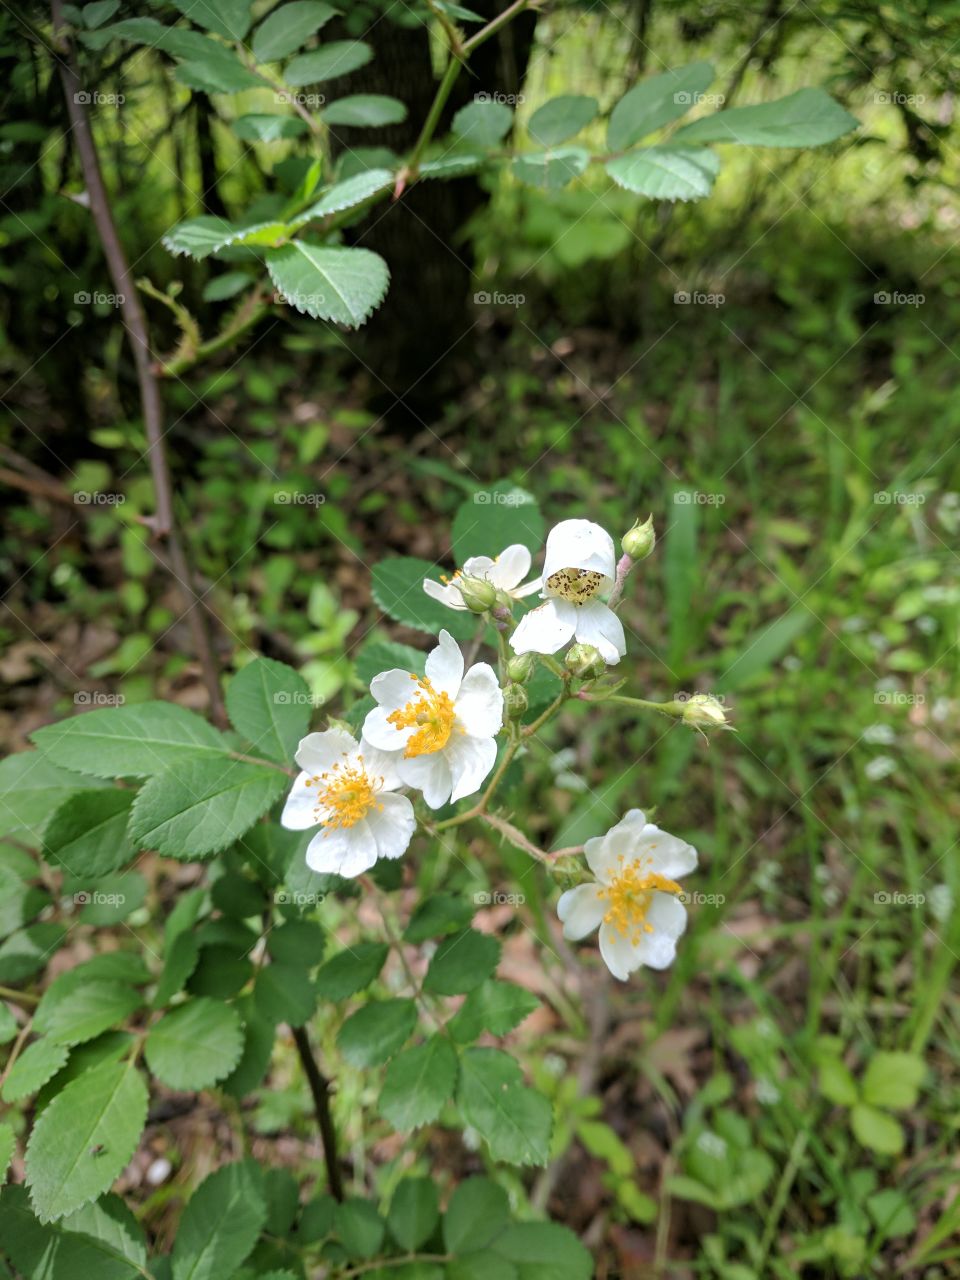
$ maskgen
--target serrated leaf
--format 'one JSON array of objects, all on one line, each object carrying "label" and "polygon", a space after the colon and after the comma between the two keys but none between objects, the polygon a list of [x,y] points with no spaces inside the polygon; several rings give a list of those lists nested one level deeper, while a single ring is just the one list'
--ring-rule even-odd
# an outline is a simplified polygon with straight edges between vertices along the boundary
[{"label": "serrated leaf", "polygon": [[468,897],[442,893],[435,893],[423,898],[414,911],[403,935],[405,940],[411,943],[418,944],[434,937],[439,937],[462,930],[471,920],[475,912],[475,905]]},{"label": "serrated leaf", "polygon": [[595,118],[599,106],[595,98],[584,95],[562,95],[549,100],[536,110],[530,119],[528,129],[531,136],[539,145],[548,148],[566,141],[577,134]]},{"label": "serrated leaf", "polygon": [[66,933],[65,927],[57,922],[52,921],[33,924],[10,935],[0,946],[0,982],[7,983],[21,981],[37,972],[44,967],[61,944]]},{"label": "serrated leaf", "polygon": [[727,142],[756,146],[803,147],[824,145],[859,127],[860,122],[823,90],[818,88],[805,88],[771,102],[721,111],[688,124],[674,135],[674,141],[687,143]]},{"label": "serrated leaf", "polygon": [[177,81],[192,89],[207,93],[235,93],[262,86],[262,81],[251,71],[229,50],[210,41],[212,48],[203,59],[192,59],[178,63],[173,76]]},{"label": "serrated leaf", "polygon": [[443,1222],[443,1238],[448,1253],[461,1255],[485,1248],[501,1233],[509,1218],[509,1200],[503,1188],[486,1177],[475,1176],[465,1180],[458,1185],[451,1196]]},{"label": "serrated leaf", "polygon": [[49,1104],[35,1123],[26,1151],[26,1179],[35,1211],[42,1222],[66,1215],[106,1191],[134,1153],[145,1123],[148,1101],[146,1084],[131,1062],[102,1064],[71,1082]]},{"label": "serrated leaf", "polygon": [[309,687],[300,674],[285,664],[266,658],[257,658],[239,671],[228,684],[226,694],[227,710],[234,728],[252,743],[253,750],[281,763],[288,763],[292,760],[300,740],[308,732],[313,703]]},{"label": "serrated leaf", "polygon": [[6,1123],[0,1123],[0,1183],[5,1182],[16,1147],[16,1136],[12,1126]]},{"label": "serrated leaf", "polygon": [[864,1074],[861,1086],[863,1100],[870,1105],[896,1110],[910,1109],[916,1105],[918,1091],[926,1072],[925,1063],[918,1055],[904,1052],[878,1052],[871,1059]]},{"label": "serrated leaf", "polygon": [[326,943],[326,934],[321,925],[308,920],[292,920],[272,930],[267,938],[267,948],[274,960],[306,969],[313,967],[322,960]]},{"label": "serrated leaf", "polygon": [[119,38],[160,50],[178,58],[199,60],[224,55],[229,58],[234,56],[231,50],[196,31],[180,26],[166,26],[151,17],[125,19],[98,31],[95,37],[85,36],[84,42],[88,47],[101,49],[112,39]]},{"label": "serrated leaf", "polygon": [[239,117],[229,124],[237,137],[247,141],[271,142],[299,137],[310,130],[305,120],[298,116],[287,116],[276,114],[261,114],[251,113]]},{"label": "serrated leaf", "polygon": [[231,40],[239,41],[245,37],[251,25],[251,0],[172,0],[174,7],[197,24]]},{"label": "serrated leaf", "polygon": [[399,1132],[405,1132],[436,1119],[445,1102],[453,1095],[457,1074],[457,1056],[449,1041],[437,1033],[423,1044],[402,1052],[391,1060],[387,1069],[379,1101],[380,1110],[389,1123]]},{"label": "serrated leaf", "polygon": [[420,675],[424,675],[426,654],[409,646],[390,641],[373,640],[363,646],[355,660],[356,675],[363,684],[369,685],[375,676],[383,671],[398,668]]},{"label": "serrated leaf", "polygon": [[134,1043],[133,1038],[129,1033],[117,1030],[107,1032],[93,1040],[74,1047],[64,1067],[53,1076],[37,1095],[36,1106],[41,1110],[69,1083],[96,1067],[109,1063],[115,1063],[128,1054]]},{"label": "serrated leaf", "polygon": [[[460,505],[455,515],[452,528],[452,543],[456,563],[461,566],[468,557],[478,555],[498,556],[507,546],[520,543],[536,554],[543,545],[545,524],[536,500],[525,490],[508,482],[501,482],[486,490],[481,490]],[[451,611],[444,610],[449,618]]]},{"label": "serrated leaf", "polygon": [[608,123],[607,143],[610,151],[622,151],[655,130],[687,113],[714,80],[714,69],[708,62],[699,62],[644,79],[626,93],[614,107]]},{"label": "serrated leaf", "polygon": [[0,1250],[17,1269],[17,1273],[30,1280],[134,1280],[144,1275],[146,1252],[142,1231],[125,1205],[116,1196],[108,1196],[73,1213],[60,1222],[41,1224],[31,1211],[26,1190],[23,1186],[10,1186],[0,1198]]},{"label": "serrated leaf", "polygon": [[488,1144],[492,1158],[516,1164],[546,1165],[549,1155],[549,1146],[552,1129],[552,1108],[548,1099],[523,1084],[520,1067],[508,1054],[496,1049],[472,1048],[462,1054],[457,1100],[465,1122],[475,1128]]},{"label": "serrated leaf", "polygon": [[188,931],[175,936],[172,940],[168,940],[164,960],[164,966],[152,1002],[155,1008],[164,1007],[172,997],[182,990],[196,967],[199,959],[199,946],[195,936]]},{"label": "serrated leaf", "polygon": [[175,256],[187,255],[196,260],[207,258],[238,228],[223,218],[206,215],[188,219],[177,224],[162,237],[162,243],[167,250]]},{"label": "serrated leaf", "polygon": [[224,758],[230,747],[219,732],[199,716],[175,704],[156,701],[135,705],[95,710],[40,729],[31,736],[43,755],[55,764],[102,778],[149,777],[171,766],[179,766],[186,760]]},{"label": "serrated leaf", "polygon": [[485,162],[485,157],[481,155],[460,154],[460,155],[443,156],[436,159],[423,162],[419,167],[418,178],[423,179],[440,179],[444,180],[462,176],[476,172]]},{"label": "serrated leaf", "polygon": [[134,793],[116,788],[83,790],[71,796],[57,809],[44,832],[43,853],[47,861],[60,866],[75,877],[97,879],[121,867],[135,856],[137,850],[127,835],[127,830]]},{"label": "serrated leaf", "polygon": [[153,1074],[165,1084],[174,1089],[194,1091],[207,1088],[226,1077],[236,1067],[243,1049],[243,1034],[239,1016],[234,1008],[214,999],[201,997],[189,1001],[166,1014],[149,1032],[144,1047],[146,1060]]},{"label": "serrated leaf", "polygon": [[379,974],[386,960],[388,948],[385,944],[368,942],[358,944],[338,953],[325,962],[316,975],[315,984],[317,993],[321,998],[336,1001],[345,999],[370,985]]},{"label": "serrated leaf", "polygon": [[38,750],[13,753],[0,762],[0,834],[22,833],[31,840],[39,840],[53,813],[71,794],[96,785],[90,779],[71,772],[47,758]]},{"label": "serrated leaf", "polygon": [[233,1275],[251,1252],[267,1217],[261,1170],[252,1160],[222,1167],[206,1178],[190,1199],[180,1221],[172,1253],[172,1280],[220,1280]]},{"label": "serrated leaf", "polygon": [[423,982],[424,991],[445,995],[459,994],[471,991],[486,979],[495,969],[500,955],[500,944],[496,939],[472,929],[467,929],[442,940],[433,956]]},{"label": "serrated leaf", "polygon": [[290,780],[279,770],[237,761],[200,759],[193,757],[183,761],[179,767],[151,778],[139,793],[133,807],[131,835],[142,847],[187,860],[223,849],[240,837],[284,792]]},{"label": "serrated leaf", "polygon": [[549,1276],[550,1280],[591,1280],[594,1268],[592,1256],[571,1230],[557,1223],[549,1222],[525,1222],[509,1224],[491,1245],[493,1251],[517,1267],[519,1280],[538,1280]]},{"label": "serrated leaf", "polygon": [[266,252],[266,263],[271,279],[286,301],[302,313],[351,327],[359,327],[381,303],[389,286],[389,271],[382,257],[365,249],[320,247],[297,240],[281,248]]},{"label": "serrated leaf", "polygon": [[384,613],[404,624],[435,635],[442,629],[448,630],[458,640],[472,639],[477,627],[475,617],[467,613],[454,611],[426,595],[422,585],[425,578],[435,578],[439,571],[438,567],[425,560],[413,557],[391,557],[374,566],[372,573],[372,592],[374,600]]},{"label": "serrated leaf", "polygon": [[690,200],[702,198],[709,194],[719,170],[719,158],[708,148],[673,146],[655,146],[638,150],[608,161],[605,166],[606,171],[618,186],[653,199],[674,200]]},{"label": "serrated leaf", "polygon": [[296,51],[317,31],[335,15],[335,9],[320,0],[294,0],[283,4],[268,15],[255,30],[252,41],[252,52],[257,62],[272,62],[283,58]]},{"label": "serrated leaf", "polygon": [[473,145],[483,147],[492,147],[501,141],[509,131],[513,122],[513,110],[507,105],[491,100],[474,100],[458,110],[454,116],[451,127],[454,134]]},{"label": "serrated leaf", "polygon": [[358,1197],[353,1197],[336,1206],[334,1228],[348,1255],[354,1259],[371,1259],[380,1251],[386,1225],[373,1204]]},{"label": "serrated leaf", "polygon": [[457,1041],[464,1043],[474,1040],[485,1030],[499,1036],[506,1035],[517,1026],[539,1006],[539,1000],[529,992],[513,984],[492,979],[488,979],[472,990],[448,1026],[450,1033]]},{"label": "serrated leaf", "polygon": [[256,1007],[262,1017],[275,1023],[285,1022],[294,1027],[302,1026],[312,1014],[316,1008],[317,993],[306,972],[299,966],[274,962],[258,971],[254,992]]},{"label": "serrated leaf", "polygon": [[313,219],[326,217],[361,204],[379,192],[391,188],[393,181],[393,174],[387,169],[378,168],[364,171],[337,183],[326,191],[317,202],[297,217],[297,225],[301,225]]},{"label": "serrated leaf", "polygon": [[898,1120],[884,1111],[866,1104],[859,1103],[852,1108],[850,1114],[853,1133],[861,1144],[880,1154],[889,1155],[897,1155],[903,1150],[905,1139],[904,1132]]},{"label": "serrated leaf", "polygon": [[373,94],[357,94],[344,96],[324,107],[319,114],[322,121],[328,126],[357,127],[361,128],[380,127],[401,123],[406,120],[408,112],[405,102],[387,95]]},{"label": "serrated leaf", "polygon": [[244,1048],[236,1069],[220,1084],[220,1088],[239,1100],[257,1087],[263,1080],[268,1069],[276,1036],[275,1026],[271,1021],[261,1018],[253,1007],[252,1001],[245,999],[237,1002],[244,1012]]},{"label": "serrated leaf", "polygon": [[32,1042],[21,1054],[10,1070],[0,1094],[5,1102],[12,1103],[35,1093],[65,1065],[70,1050],[64,1045],[45,1037]]},{"label": "serrated leaf", "polygon": [[292,60],[283,71],[283,80],[291,86],[300,87],[317,83],[346,75],[369,62],[373,56],[373,49],[363,41],[349,40],[331,42]]},{"label": "serrated leaf", "polygon": [[412,1252],[421,1247],[432,1235],[439,1218],[438,1192],[435,1184],[430,1178],[405,1178],[396,1189],[388,1212],[388,1224],[392,1234],[402,1248]]},{"label": "serrated leaf", "polygon": [[562,188],[585,171],[590,159],[589,153],[582,148],[568,147],[537,153],[528,153],[515,157],[511,166],[512,173],[520,181],[540,189],[555,190]]},{"label": "serrated leaf", "polygon": [[383,1064],[400,1049],[414,1031],[417,1023],[416,1003],[411,999],[398,998],[384,1001],[371,1001],[348,1018],[341,1027],[337,1036],[337,1044],[346,1061],[358,1069]]},{"label": "serrated leaf", "polygon": [[82,13],[84,25],[89,29],[94,29],[100,26],[114,15],[120,7],[120,0],[93,0],[93,3],[85,3]]},{"label": "serrated leaf", "polygon": [[123,1021],[143,1003],[139,993],[125,983],[108,979],[96,979],[74,989],[51,987],[41,1000],[34,1017],[33,1030],[57,1043],[69,1046],[93,1039],[116,1024]]}]

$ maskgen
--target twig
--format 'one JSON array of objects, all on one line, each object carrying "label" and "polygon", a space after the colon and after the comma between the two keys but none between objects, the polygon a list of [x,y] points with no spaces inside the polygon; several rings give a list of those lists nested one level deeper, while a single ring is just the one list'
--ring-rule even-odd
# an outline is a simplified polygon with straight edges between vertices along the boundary
[{"label": "twig", "polygon": [[344,1201],[344,1189],[337,1154],[337,1141],[330,1108],[329,1082],[319,1069],[304,1027],[294,1027],[291,1032],[310,1088],[321,1137],[330,1193],[338,1201]]}]

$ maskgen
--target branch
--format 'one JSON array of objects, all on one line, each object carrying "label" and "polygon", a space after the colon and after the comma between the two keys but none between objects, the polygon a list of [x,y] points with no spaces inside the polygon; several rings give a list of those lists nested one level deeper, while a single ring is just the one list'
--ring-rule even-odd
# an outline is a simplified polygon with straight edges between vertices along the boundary
[{"label": "branch", "polygon": [[293,1037],[311,1092],[321,1137],[330,1193],[340,1203],[344,1198],[344,1190],[337,1155],[337,1141],[330,1108],[329,1080],[319,1071],[305,1028],[291,1028]]}]

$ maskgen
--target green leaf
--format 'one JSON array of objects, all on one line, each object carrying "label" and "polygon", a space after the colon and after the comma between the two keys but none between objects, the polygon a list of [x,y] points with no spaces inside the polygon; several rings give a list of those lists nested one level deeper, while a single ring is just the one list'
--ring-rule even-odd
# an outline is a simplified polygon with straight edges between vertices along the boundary
[{"label": "green leaf", "polygon": [[430,1178],[407,1178],[401,1181],[394,1194],[388,1214],[388,1225],[398,1244],[404,1249],[412,1252],[421,1247],[432,1235],[439,1219],[438,1191],[435,1184]]},{"label": "green leaf", "polygon": [[122,982],[106,979],[96,979],[74,989],[52,986],[45,994],[36,1010],[33,1026],[37,1033],[48,1037],[56,1043],[70,1046],[93,1039],[116,1024],[122,1022],[143,1003],[138,992]]},{"label": "green leaf", "polygon": [[509,131],[513,122],[513,110],[507,105],[490,100],[474,100],[458,110],[453,119],[451,128],[454,134],[476,146],[485,147],[492,147],[501,141]]},{"label": "green leaf", "polygon": [[444,628],[458,640],[471,639],[478,627],[474,616],[468,613],[458,613],[427,596],[423,589],[424,578],[437,578],[441,571],[436,564],[414,557],[392,557],[384,560],[374,566],[372,573],[372,593],[375,601],[384,613],[404,624],[435,635]]},{"label": "green leaf", "polygon": [[178,58],[202,60],[221,56],[234,59],[232,51],[201,33],[184,27],[165,26],[153,18],[144,17],[126,19],[98,31],[95,37],[86,36],[82,38],[89,47],[100,49],[113,39],[119,38],[160,50]]},{"label": "green leaf", "polygon": [[[239,228],[222,218],[207,215],[185,220],[177,224],[161,238],[164,246],[174,256],[186,255],[198,260],[208,257]],[[166,706],[172,704],[156,704]]]},{"label": "green leaf", "polygon": [[867,1197],[867,1209],[872,1220],[885,1240],[912,1233],[916,1227],[916,1216],[909,1201],[902,1191],[892,1188],[886,1188]]},{"label": "green leaf", "polygon": [[863,1145],[881,1154],[888,1155],[897,1155],[902,1151],[905,1141],[904,1133],[901,1125],[894,1117],[872,1106],[861,1103],[853,1107],[850,1114],[853,1132],[859,1142]]},{"label": "green leaf", "polygon": [[0,1094],[5,1102],[12,1103],[35,1093],[65,1065],[70,1050],[64,1045],[45,1037],[32,1042],[20,1055],[7,1076]]},{"label": "green leaf", "polygon": [[260,114],[246,114],[229,123],[237,137],[247,141],[271,142],[299,137],[310,130],[305,120],[298,116],[291,116]]},{"label": "green leaf", "polygon": [[518,1273],[516,1267],[501,1256],[489,1249],[485,1249],[456,1258],[448,1264],[445,1274],[447,1280],[518,1280]]},{"label": "green leaf", "polygon": [[66,931],[64,925],[51,921],[34,924],[12,934],[0,945],[0,982],[7,983],[21,981],[42,969],[63,941]]},{"label": "green leaf", "polygon": [[461,1255],[485,1248],[500,1234],[508,1222],[509,1212],[509,1200],[503,1188],[486,1177],[471,1177],[460,1183],[453,1192],[443,1221],[443,1236],[446,1249],[449,1253]]},{"label": "green leaf", "polygon": [[297,240],[281,248],[267,251],[266,264],[272,281],[287,302],[302,313],[349,327],[359,327],[381,303],[389,286],[389,270],[383,259],[368,250],[357,248],[330,248],[314,246]]},{"label": "green leaf", "polygon": [[116,788],[83,790],[71,796],[57,810],[45,829],[43,848],[44,857],[51,863],[61,866],[73,876],[97,879],[121,867],[136,855],[136,848],[126,835],[134,793]]},{"label": "green leaf", "polygon": [[107,21],[116,13],[120,6],[120,0],[94,0],[85,4],[82,13],[84,25],[89,29],[95,29]]},{"label": "green leaf", "polygon": [[293,920],[273,929],[267,937],[267,949],[274,960],[307,969],[316,965],[322,960],[326,943],[326,933],[319,924],[306,920]]},{"label": "green leaf", "polygon": [[807,606],[800,604],[746,638],[739,646],[739,651],[718,681],[718,691],[727,692],[739,689],[756,677],[763,674],[789,650],[797,638],[816,620],[816,616]]},{"label": "green leaf", "polygon": [[0,1183],[5,1182],[16,1147],[16,1136],[12,1126],[6,1123],[0,1123]]},{"label": "green leaf", "polygon": [[188,757],[179,766],[150,779],[137,796],[133,809],[131,833],[140,846],[186,860],[204,856],[227,847],[242,835],[283,793],[290,780],[277,769],[228,760],[211,760]]},{"label": "green leaf", "polygon": [[495,969],[500,955],[500,944],[496,939],[472,929],[467,929],[444,939],[437,948],[423,982],[423,990],[444,995],[460,994],[471,991],[486,979]]},{"label": "green leaf", "polygon": [[244,1021],[244,1047],[238,1066],[218,1087],[237,1099],[241,1099],[261,1083],[268,1069],[276,1036],[275,1025],[269,1020],[261,1018],[249,997],[244,997],[238,1003],[238,1008],[242,1010]]},{"label": "green leaf", "polygon": [[485,1030],[499,1037],[508,1034],[539,1006],[539,1000],[529,992],[513,984],[492,979],[488,979],[472,990],[448,1026],[450,1033],[458,1042],[466,1043],[476,1039]]},{"label": "green leaf", "polygon": [[589,153],[581,147],[567,147],[538,153],[527,153],[514,158],[511,169],[515,177],[521,182],[541,189],[556,190],[565,186],[575,178],[581,176],[586,169],[590,159]]},{"label": "green leaf", "polygon": [[316,1008],[317,993],[306,972],[299,966],[274,962],[258,971],[254,993],[257,1008],[263,1018],[275,1023],[285,1022],[294,1027],[302,1026],[312,1014]]},{"label": "green leaf", "polygon": [[675,142],[730,142],[754,146],[803,147],[821,145],[831,142],[859,126],[859,121],[820,88],[805,88],[771,102],[722,111],[685,125],[674,137]]},{"label": "green leaf", "polygon": [[609,120],[607,135],[608,149],[618,152],[624,150],[640,139],[685,114],[710,85],[714,78],[714,69],[708,62],[699,62],[645,79],[628,91],[614,107]]},{"label": "green leaf", "polygon": [[838,1105],[850,1107],[856,1104],[859,1097],[856,1083],[850,1071],[838,1057],[827,1056],[819,1063],[819,1084],[821,1093],[829,1100]]},{"label": "green leaf", "polygon": [[126,1166],[136,1148],[146,1120],[149,1093],[142,1077],[130,1061],[104,1064],[73,1080],[52,1100],[35,1123],[26,1151],[26,1179],[36,1213],[42,1222],[60,1218],[103,1193]]},{"label": "green leaf", "polygon": [[492,1250],[517,1267],[519,1280],[574,1280],[589,1280],[593,1274],[593,1261],[591,1255],[571,1230],[556,1223],[525,1222],[509,1224],[491,1245]]},{"label": "green leaf", "polygon": [[380,1002],[371,1001],[344,1022],[337,1035],[338,1046],[345,1059],[354,1067],[365,1068],[381,1064],[398,1051],[414,1031],[417,1021],[416,1003],[411,999],[398,998]]},{"label": "green leaf", "polygon": [[252,745],[254,751],[285,764],[292,760],[300,740],[308,733],[313,703],[309,686],[300,674],[285,664],[266,658],[257,658],[240,670],[229,683],[226,693],[226,706],[232,724]]},{"label": "green leaf", "polygon": [[595,118],[599,106],[595,98],[583,95],[562,95],[548,101],[536,110],[530,119],[528,129],[532,138],[540,145],[548,148],[564,142],[578,133]]},{"label": "green leaf", "polygon": [[230,750],[222,735],[199,716],[175,704],[156,701],[135,705],[95,710],[43,728],[32,735],[34,741],[47,759],[58,765],[102,778],[148,777],[198,758],[209,760],[221,758]]},{"label": "green leaf", "polygon": [[861,1088],[863,1100],[870,1105],[896,1110],[912,1109],[916,1104],[918,1091],[926,1072],[924,1061],[917,1055],[904,1052],[878,1052],[871,1059],[864,1074]]},{"label": "green leaf", "polygon": [[379,1252],[385,1231],[385,1224],[374,1206],[369,1201],[355,1197],[346,1200],[336,1207],[334,1228],[349,1256],[355,1259],[370,1259]]},{"label": "green leaf", "polygon": [[608,174],[618,186],[653,199],[671,200],[690,200],[702,198],[710,193],[719,169],[719,158],[707,148],[675,146],[655,146],[635,151],[608,161],[605,167]]},{"label": "green leaf", "polygon": [[419,170],[419,179],[434,179],[445,180],[471,174],[483,166],[487,158],[481,155],[455,154],[448,156],[442,156],[422,163]]},{"label": "green leaf", "polygon": [[18,1024],[14,1016],[10,1005],[0,1002],[0,1045],[6,1044],[14,1039],[18,1031]]},{"label": "green leaf", "polygon": [[239,1061],[243,1047],[243,1034],[239,1016],[234,1008],[214,999],[201,996],[177,1007],[165,1015],[149,1032],[144,1047],[146,1060],[153,1074],[170,1088],[195,1091],[209,1087],[230,1074]]},{"label": "green leaf", "polygon": [[[467,558],[477,555],[498,556],[507,546],[520,543],[535,555],[543,545],[545,524],[535,499],[525,490],[508,482],[500,482],[489,489],[478,491],[458,508],[452,525],[452,543],[456,563],[461,567]],[[429,576],[437,576],[434,570]]]},{"label": "green leaf", "polygon": [[330,6],[317,0],[293,0],[274,10],[259,25],[253,35],[252,50],[255,59],[262,63],[279,60],[296,51],[318,30],[335,15],[335,10]]},{"label": "green leaf", "polygon": [[26,1189],[21,1186],[10,1186],[0,1198],[0,1242],[8,1259],[26,1280],[135,1280],[145,1275],[146,1251],[143,1233],[130,1212],[118,1197],[110,1195],[71,1214],[61,1222],[42,1225],[30,1210]]},{"label": "green leaf", "polygon": [[14,753],[0,762],[0,835],[21,833],[32,842],[39,839],[54,812],[71,794],[95,785],[91,780],[60,767],[40,753],[27,751]]},{"label": "green leaf", "polygon": [[260,1168],[251,1160],[221,1167],[207,1178],[193,1194],[180,1220],[172,1253],[172,1280],[224,1280],[235,1272],[251,1252],[266,1221],[267,1211]]},{"label": "green leaf", "polygon": [[379,192],[389,188],[393,182],[393,175],[389,170],[380,168],[366,170],[342,181],[329,188],[314,205],[298,216],[297,225],[303,224],[313,219],[326,217],[361,204]]},{"label": "green leaf", "polygon": [[207,93],[237,93],[253,88],[262,87],[262,83],[253,72],[243,65],[233,53],[211,41],[211,49],[207,57],[181,62],[176,68],[174,74],[176,80],[192,89]]},{"label": "green leaf", "polygon": [[423,1044],[404,1051],[392,1059],[387,1069],[379,1101],[380,1111],[397,1131],[405,1132],[435,1120],[444,1104],[453,1094],[457,1075],[457,1056],[448,1040],[437,1033]]},{"label": "green leaf", "polygon": [[185,932],[175,936],[172,941],[168,941],[164,959],[164,965],[152,1003],[155,1008],[160,1008],[167,1004],[173,996],[182,990],[196,967],[199,959],[199,947],[196,937],[191,932]]},{"label": "green leaf", "polygon": [[516,1164],[546,1165],[552,1128],[552,1106],[546,1098],[523,1084],[521,1068],[508,1054],[492,1048],[472,1048],[463,1052],[457,1101],[465,1122],[477,1130],[489,1146],[492,1158]]},{"label": "green leaf", "polygon": [[284,70],[283,79],[289,85],[297,87],[318,83],[334,78],[344,76],[369,62],[373,56],[373,49],[362,41],[348,40],[332,42],[293,59]]},{"label": "green leaf", "polygon": [[[467,896],[455,896],[441,892],[424,897],[416,907],[404,932],[404,938],[408,943],[418,944],[432,938],[459,931],[469,924],[475,912],[475,906]],[[406,665],[390,663],[386,666]]]},{"label": "green leaf", "polygon": [[368,942],[358,944],[334,955],[318,971],[315,981],[318,997],[336,1002],[350,997],[371,984],[380,972],[387,958],[388,948],[385,944]]},{"label": "green leaf", "polygon": [[[381,672],[395,668],[399,668],[421,676],[425,673],[425,653],[412,647],[394,642],[374,640],[364,645],[357,657],[355,663],[357,677],[365,685],[369,685],[375,676]],[[433,900],[432,896],[419,905],[422,907]]]},{"label": "green leaf", "polygon": [[230,40],[240,41],[246,36],[251,24],[251,0],[172,0],[174,7],[197,24]]},{"label": "green leaf", "polygon": [[328,126],[361,127],[380,127],[402,123],[408,115],[406,104],[394,97],[376,94],[356,94],[340,98],[326,106],[319,113],[321,120]]}]

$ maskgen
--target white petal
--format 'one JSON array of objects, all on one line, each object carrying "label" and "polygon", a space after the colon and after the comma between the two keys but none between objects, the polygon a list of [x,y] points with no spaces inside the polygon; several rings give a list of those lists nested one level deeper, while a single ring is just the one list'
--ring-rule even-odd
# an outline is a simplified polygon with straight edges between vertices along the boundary
[{"label": "white petal", "polygon": [[607,664],[616,665],[626,652],[624,629],[619,618],[606,604],[596,600],[592,600],[577,609],[576,636],[577,641],[595,646]]},{"label": "white petal", "polygon": [[653,824],[647,824],[638,847],[639,855],[650,859],[649,869],[675,880],[691,873],[697,866],[698,856],[695,848],[679,838],[661,830]]},{"label": "white petal", "polygon": [[287,798],[281,817],[281,825],[288,830],[305,830],[318,824],[318,819],[315,811],[317,803],[317,790],[315,786],[306,787],[306,782],[312,776],[305,772],[301,772],[295,781]]},{"label": "white petal", "polygon": [[658,970],[666,969],[674,961],[676,954],[676,938],[660,932],[655,932],[643,935],[636,947],[634,953],[639,964]]},{"label": "white petal", "polygon": [[455,703],[457,722],[472,737],[491,737],[497,734],[502,726],[503,714],[503,696],[495,673],[488,663],[479,663],[472,666],[463,679]]},{"label": "white petal", "polygon": [[616,572],[616,557],[612,538],[603,528],[593,522],[581,519],[571,519],[558,523],[547,536],[543,573],[544,581],[562,569],[576,568],[599,573],[610,580],[614,579]]},{"label": "white petal", "polygon": [[580,885],[562,894],[557,905],[558,916],[563,925],[564,937],[572,941],[578,941],[600,926],[604,913],[604,904],[598,893],[597,885],[592,883]]},{"label": "white petal", "polygon": [[386,794],[381,797],[382,808],[370,812],[365,821],[374,837],[379,858],[394,859],[400,857],[407,849],[416,827],[416,820],[411,802],[404,796]]},{"label": "white petal", "polygon": [[421,791],[425,802],[431,809],[438,809],[449,800],[452,787],[451,771],[444,752],[437,752],[401,760],[398,767],[401,779],[405,785]]},{"label": "white petal", "polygon": [[363,756],[364,767],[368,777],[381,780],[380,789],[386,792],[395,790],[402,784],[398,771],[398,766],[403,750],[387,751],[377,747],[365,738],[361,738],[358,754]]},{"label": "white petal", "polygon": [[620,869],[621,861],[628,863],[632,861],[641,847],[646,828],[644,816],[641,810],[631,810],[601,837],[595,837],[585,843],[585,854],[587,862],[597,879],[607,884]]},{"label": "white petal", "polygon": [[602,925],[599,934],[599,942],[601,955],[612,975],[622,981],[626,981],[630,975],[641,963],[636,950],[626,936],[622,935],[611,925]]},{"label": "white petal", "polygon": [[495,565],[494,559],[488,556],[474,556],[466,559],[462,568],[462,575],[492,580],[491,572]]},{"label": "white petal", "polygon": [[349,828],[326,828],[318,833],[309,844],[306,853],[306,860],[309,867],[319,873],[340,875],[348,878],[358,876],[374,865],[377,859],[377,845],[373,833],[365,819]]},{"label": "white petal", "polygon": [[442,584],[430,579],[423,579],[423,589],[427,595],[452,609],[461,610],[466,610],[459,588],[453,583]]},{"label": "white petal", "polygon": [[647,934],[648,939],[658,934],[675,941],[684,933],[687,925],[687,910],[674,894],[656,891],[652,896],[646,915],[646,922],[653,927],[653,934]]},{"label": "white petal", "polygon": [[446,630],[441,630],[438,646],[431,651],[426,660],[425,669],[426,675],[436,691],[447,693],[451,698],[455,698],[463,677],[464,661],[458,644]]},{"label": "white petal", "polygon": [[327,770],[340,761],[342,757],[357,750],[357,742],[350,733],[340,729],[332,729],[325,731],[308,734],[300,742],[294,757],[300,768],[312,774],[318,774]]},{"label": "white petal", "polygon": [[510,593],[519,584],[529,571],[531,563],[531,552],[522,544],[513,544],[504,549],[497,558],[487,576],[494,585]]},{"label": "white petal", "polygon": [[384,707],[375,707],[365,717],[362,730],[363,739],[372,746],[386,753],[393,753],[404,748],[409,739],[417,731],[414,725],[399,729],[388,721],[388,716],[394,713]]},{"label": "white petal", "polygon": [[532,610],[523,617],[510,639],[510,646],[517,655],[532,652],[544,654],[553,654],[571,640],[575,632],[577,617],[576,607],[568,601],[557,599],[548,599],[545,603]]},{"label": "white petal", "polygon": [[370,683],[370,692],[379,705],[390,711],[396,710],[404,706],[416,695],[416,677],[409,672],[396,668],[377,674]]},{"label": "white petal", "polygon": [[453,734],[442,754],[446,757],[451,777],[451,803],[477,791],[494,766],[497,754],[497,743],[492,737],[480,738],[472,737],[466,734]]},{"label": "white petal", "polygon": [[515,598],[522,598],[535,593],[542,588],[543,580],[539,575],[538,577],[521,586],[516,587],[510,594]]}]

